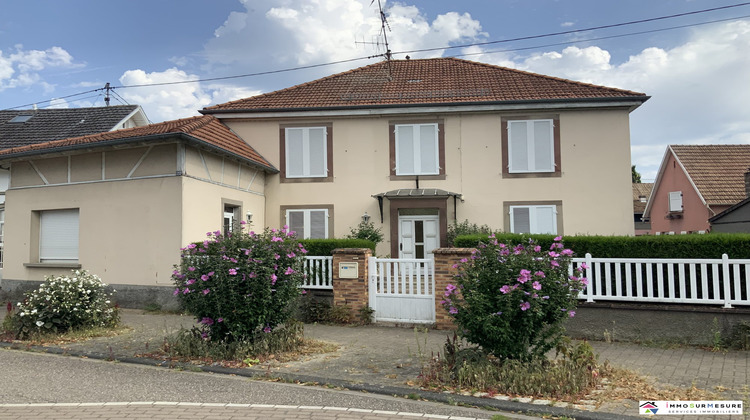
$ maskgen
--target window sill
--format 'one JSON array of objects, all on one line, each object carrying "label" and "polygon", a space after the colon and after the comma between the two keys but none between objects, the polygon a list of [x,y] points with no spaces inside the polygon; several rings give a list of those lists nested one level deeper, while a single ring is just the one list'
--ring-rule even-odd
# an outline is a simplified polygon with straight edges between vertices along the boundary
[{"label": "window sill", "polygon": [[318,183],[333,182],[333,176],[328,176],[326,177],[304,177],[294,178],[280,177],[280,183]]},{"label": "window sill", "polygon": [[516,172],[515,173],[503,172],[502,175],[503,178],[544,178],[557,177],[561,177],[561,172]]},{"label": "window sill", "polygon": [[432,175],[397,175],[391,174],[390,179],[391,181],[400,180],[404,181],[407,180],[417,180],[415,179],[424,180],[446,180],[446,174]]},{"label": "window sill", "polygon": [[23,263],[24,267],[29,268],[63,268],[78,269],[83,266],[79,263],[60,263],[54,262],[56,263]]}]

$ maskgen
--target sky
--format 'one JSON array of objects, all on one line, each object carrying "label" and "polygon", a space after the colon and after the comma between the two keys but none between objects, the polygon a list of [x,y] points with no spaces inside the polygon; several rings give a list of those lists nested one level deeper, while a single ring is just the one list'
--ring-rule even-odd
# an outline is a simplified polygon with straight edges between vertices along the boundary
[{"label": "sky", "polygon": [[[379,61],[385,49],[377,0],[0,0],[0,109],[104,106],[104,84],[112,85],[111,104],[141,104],[152,123],[192,116],[204,107],[292,86]],[[647,93],[652,98],[631,113],[631,159],[645,182],[653,182],[668,144],[729,144],[750,142],[750,5],[738,0],[380,0],[388,23],[385,33],[394,58],[456,57],[584,82]],[[201,82],[137,87],[133,86],[196,80]],[[658,18],[722,7],[726,8],[663,19]]]}]

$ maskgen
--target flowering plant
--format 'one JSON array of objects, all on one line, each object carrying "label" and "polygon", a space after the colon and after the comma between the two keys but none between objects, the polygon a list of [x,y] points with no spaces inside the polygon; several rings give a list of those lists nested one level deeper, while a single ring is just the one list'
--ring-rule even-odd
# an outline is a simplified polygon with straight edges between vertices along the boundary
[{"label": "flowering plant", "polygon": [[113,327],[119,323],[119,315],[117,307],[113,306],[111,302],[114,290],[110,292],[106,290],[106,285],[97,275],[91,274],[84,270],[73,270],[70,276],[47,276],[38,289],[26,293],[24,301],[18,303],[13,314],[14,319],[12,323],[17,336],[22,338],[36,332],[47,332],[58,333],[80,328],[101,327]]},{"label": "flowering plant", "polygon": [[544,355],[561,341],[564,332],[563,321],[575,315],[578,293],[587,285],[587,280],[579,276],[584,267],[570,276],[568,269],[573,253],[570,249],[564,248],[561,237],[557,237],[549,249],[544,249],[531,239],[527,245],[514,245],[499,243],[492,234],[488,241],[481,243],[471,256],[453,267],[460,270],[455,278],[456,283],[447,285],[442,303],[459,328],[459,333],[468,341],[479,345],[500,359],[530,360]]},{"label": "flowering plant", "polygon": [[303,267],[304,247],[296,241],[294,233],[285,228],[281,230],[267,229],[263,233],[244,232],[244,223],[240,230],[223,236],[219,231],[208,233],[205,241],[182,248],[181,264],[173,273],[173,280],[176,286],[174,294],[180,297],[187,311],[197,318],[202,327],[204,339],[229,342],[248,340],[253,342],[258,333],[268,333],[291,318],[293,308],[291,304],[300,293],[298,287],[304,278]]}]

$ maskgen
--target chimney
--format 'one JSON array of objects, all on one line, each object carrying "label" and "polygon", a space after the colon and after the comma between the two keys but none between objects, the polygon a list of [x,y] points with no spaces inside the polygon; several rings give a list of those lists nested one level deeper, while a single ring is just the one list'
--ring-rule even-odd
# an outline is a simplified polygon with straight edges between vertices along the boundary
[{"label": "chimney", "polygon": [[750,198],[750,167],[747,173],[746,171],[744,174],[744,180],[746,196],[748,198]]}]

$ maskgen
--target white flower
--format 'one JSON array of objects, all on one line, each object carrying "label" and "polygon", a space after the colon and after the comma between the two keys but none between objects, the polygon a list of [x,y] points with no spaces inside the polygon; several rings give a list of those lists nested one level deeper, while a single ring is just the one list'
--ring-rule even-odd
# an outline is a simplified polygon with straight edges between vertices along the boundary
[{"label": "white flower", "polygon": [[39,320],[35,322],[37,323],[36,324],[38,327],[42,327],[45,323],[43,321]]}]

